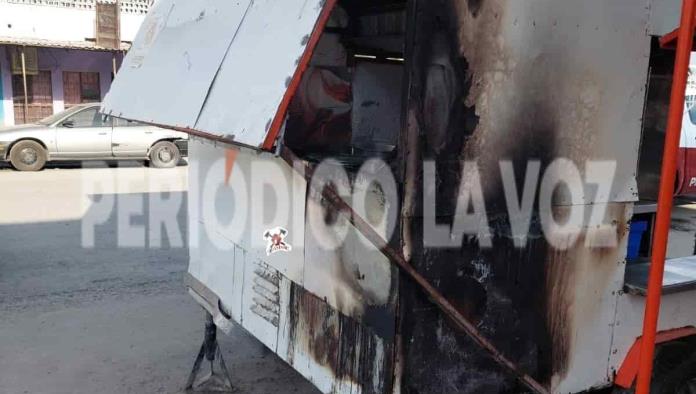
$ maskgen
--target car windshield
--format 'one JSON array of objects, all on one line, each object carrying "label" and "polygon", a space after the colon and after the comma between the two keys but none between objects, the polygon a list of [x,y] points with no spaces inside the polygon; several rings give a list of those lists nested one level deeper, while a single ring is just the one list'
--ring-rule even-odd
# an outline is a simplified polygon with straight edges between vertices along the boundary
[{"label": "car windshield", "polygon": [[63,118],[68,116],[84,108],[83,106],[75,106],[66,110],[52,115],[41,120],[36,123],[46,125],[50,125],[55,123]]}]

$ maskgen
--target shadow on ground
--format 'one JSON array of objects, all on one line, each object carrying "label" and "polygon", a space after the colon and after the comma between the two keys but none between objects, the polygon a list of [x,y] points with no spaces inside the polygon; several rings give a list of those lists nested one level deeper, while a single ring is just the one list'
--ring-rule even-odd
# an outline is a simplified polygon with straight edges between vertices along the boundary
[{"label": "shadow on ground", "polygon": [[[185,291],[181,277],[187,268],[188,252],[185,246],[176,247],[165,240],[164,247],[155,249],[146,247],[119,248],[117,242],[118,218],[115,211],[105,223],[95,228],[95,248],[81,248],[82,221],[78,220],[0,225],[0,384],[0,393],[181,393],[203,337],[204,312]],[[317,393],[311,385],[241,328],[236,328],[231,335],[218,335],[238,393]],[[152,208],[148,204],[148,193],[128,196],[143,201],[143,214],[131,217],[131,224],[144,226],[149,232],[148,214]],[[186,193],[178,193],[184,203],[175,214],[182,237],[186,237]]]}]

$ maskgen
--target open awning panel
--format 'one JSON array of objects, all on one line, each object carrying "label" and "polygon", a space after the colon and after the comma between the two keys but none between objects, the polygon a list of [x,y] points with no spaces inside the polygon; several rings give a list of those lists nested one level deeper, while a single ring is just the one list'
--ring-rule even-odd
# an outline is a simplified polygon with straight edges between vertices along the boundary
[{"label": "open awning panel", "polygon": [[149,13],[104,102],[103,111],[120,117],[202,133],[252,147],[262,147],[285,95],[297,71],[326,1],[322,0],[247,0],[225,1],[201,0],[159,0]]}]

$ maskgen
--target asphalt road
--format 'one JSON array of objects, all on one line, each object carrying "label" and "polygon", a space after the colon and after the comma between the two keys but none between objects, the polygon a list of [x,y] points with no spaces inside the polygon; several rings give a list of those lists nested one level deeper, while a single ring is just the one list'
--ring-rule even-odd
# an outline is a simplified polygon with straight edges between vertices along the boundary
[{"label": "asphalt road", "polygon": [[[185,291],[181,278],[187,267],[188,251],[179,240],[185,239],[187,167],[165,170],[148,169],[132,163],[123,168],[80,168],[74,165],[65,165],[35,173],[19,173],[4,167],[0,167],[0,393],[71,393],[181,393],[202,339],[204,312]],[[237,327],[230,336],[220,335],[221,346],[238,393],[317,393],[312,386],[242,329]],[[151,236],[158,227],[156,217],[176,217],[180,235]],[[182,204],[160,204],[158,198],[168,201],[180,200]],[[111,205],[121,208],[110,212]]]}]

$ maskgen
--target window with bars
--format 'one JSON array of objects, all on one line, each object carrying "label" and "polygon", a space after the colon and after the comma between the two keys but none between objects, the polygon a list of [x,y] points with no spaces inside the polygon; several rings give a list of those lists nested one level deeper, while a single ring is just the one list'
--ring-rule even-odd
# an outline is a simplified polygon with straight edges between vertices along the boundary
[{"label": "window with bars", "polygon": [[25,100],[24,85],[22,75],[12,75],[13,101],[15,124],[23,124],[35,122],[53,114],[53,105],[51,81],[51,71],[39,71],[36,75],[26,75],[27,95],[27,102],[25,106]]},{"label": "window with bars", "polygon": [[65,108],[84,103],[100,102],[101,97],[99,73],[95,72],[69,72],[65,71],[63,75],[64,100]]}]

